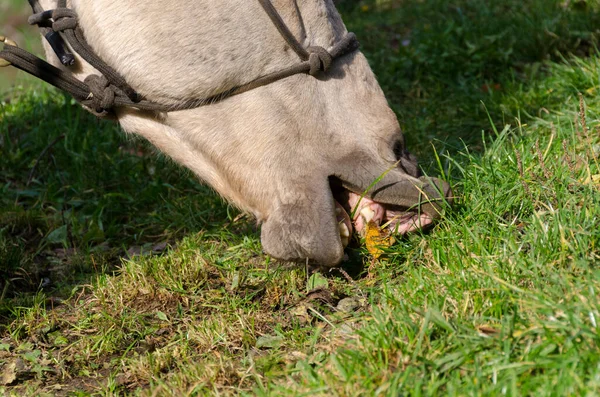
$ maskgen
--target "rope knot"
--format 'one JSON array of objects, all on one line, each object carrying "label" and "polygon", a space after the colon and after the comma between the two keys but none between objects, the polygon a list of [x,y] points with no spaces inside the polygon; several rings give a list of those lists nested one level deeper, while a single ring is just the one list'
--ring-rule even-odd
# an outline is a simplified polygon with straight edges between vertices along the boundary
[{"label": "rope knot", "polygon": [[84,79],[84,83],[89,87],[90,93],[89,100],[93,109],[99,114],[104,114],[115,106],[115,96],[116,98],[115,88],[111,86],[106,77],[97,75],[90,75]]},{"label": "rope knot", "polygon": [[333,57],[327,50],[322,47],[318,46],[314,46],[306,48],[309,54],[309,62],[310,66],[309,75],[316,76],[320,72],[327,72],[331,66],[333,61]]},{"label": "rope knot", "polygon": [[54,21],[52,24],[52,29],[56,32],[58,32],[71,29],[75,29],[78,25],[76,12],[71,9],[65,8],[57,8],[52,11],[52,18]]}]

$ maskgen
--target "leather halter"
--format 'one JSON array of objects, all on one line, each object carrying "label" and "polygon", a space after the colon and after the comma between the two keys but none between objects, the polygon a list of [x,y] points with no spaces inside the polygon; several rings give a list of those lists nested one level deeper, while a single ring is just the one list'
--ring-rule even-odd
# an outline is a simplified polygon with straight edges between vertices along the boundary
[{"label": "leather halter", "polygon": [[298,56],[302,62],[288,68],[261,77],[208,98],[189,98],[175,105],[167,105],[147,100],[133,89],[120,74],[98,57],[87,43],[79,26],[76,12],[66,6],[67,0],[58,0],[57,8],[52,10],[43,10],[38,0],[28,0],[34,13],[29,19],[29,23],[38,26],[60,61],[67,68],[75,63],[75,58],[63,41],[64,39],[76,53],[100,73],[87,76],[83,82],[75,78],[70,72],[59,69],[30,53],[17,47],[14,42],[0,35],[0,42],[4,42],[4,48],[0,53],[0,67],[11,65],[43,80],[68,93],[99,117],[107,116],[116,107],[131,107],[143,110],[166,112],[191,109],[217,102],[229,97],[234,96],[297,74],[308,74],[315,76],[327,72],[335,60],[358,49],[359,44],[354,33],[348,33],[329,50],[319,46],[305,48],[298,41],[282,19],[270,0],[257,0],[281,35]]}]

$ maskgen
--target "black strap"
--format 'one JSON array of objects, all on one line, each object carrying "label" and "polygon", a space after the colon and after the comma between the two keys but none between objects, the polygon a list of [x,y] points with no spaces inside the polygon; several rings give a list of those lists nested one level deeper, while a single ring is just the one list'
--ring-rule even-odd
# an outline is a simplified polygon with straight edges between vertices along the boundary
[{"label": "black strap", "polygon": [[[67,50],[61,37],[59,33],[53,31],[51,28],[47,27],[39,26],[40,30],[42,34],[46,39],[52,48],[63,65],[68,66],[72,66],[75,62],[75,56],[68,50]],[[38,0],[28,0],[34,14],[43,14],[44,11],[40,4]]]},{"label": "black strap", "polygon": [[186,100],[174,105],[167,105],[141,99],[137,92],[129,86],[123,77],[96,55],[86,42],[82,31],[79,27],[76,12],[66,7],[66,0],[59,0],[57,9],[44,11],[37,0],[28,0],[34,12],[28,21],[32,24],[38,25],[63,64],[68,66],[73,64],[74,58],[62,41],[63,36],[74,51],[98,71],[102,75],[90,75],[83,82],[77,79],[70,73],[57,68],[32,54],[5,41],[4,49],[0,52],[0,58],[9,64],[41,79],[70,94],[78,101],[93,111],[100,117],[105,116],[116,107],[133,107],[141,110],[160,111],[174,111],[192,109],[219,101],[277,81],[301,73],[315,76],[322,72],[326,72],[337,58],[357,50],[359,45],[355,35],[350,32],[328,51],[322,47],[316,46],[305,49],[293,35],[273,5],[270,0],[258,0],[261,5],[279,32],[288,44],[297,54],[302,62],[289,68],[268,75],[262,76],[250,82],[207,98]]}]

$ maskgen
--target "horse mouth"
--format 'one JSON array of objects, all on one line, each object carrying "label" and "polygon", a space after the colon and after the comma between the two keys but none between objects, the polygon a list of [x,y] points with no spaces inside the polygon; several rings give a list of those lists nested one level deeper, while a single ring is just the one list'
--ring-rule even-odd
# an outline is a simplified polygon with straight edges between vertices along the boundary
[{"label": "horse mouth", "polygon": [[[390,235],[405,235],[412,232],[428,230],[440,216],[440,212],[433,214],[422,212],[418,205],[411,208],[406,208],[401,206],[379,203],[363,195],[352,192],[338,186],[332,185],[332,191],[334,196],[336,208],[336,215],[342,243],[346,247],[349,243],[355,231],[359,236],[364,237],[369,224],[375,224],[384,233]],[[451,198],[449,194],[444,200],[450,202]]]}]

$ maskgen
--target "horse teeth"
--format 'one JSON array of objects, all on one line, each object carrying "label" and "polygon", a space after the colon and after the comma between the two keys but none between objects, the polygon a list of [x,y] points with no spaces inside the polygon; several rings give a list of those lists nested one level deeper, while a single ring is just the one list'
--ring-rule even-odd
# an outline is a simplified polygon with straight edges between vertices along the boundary
[{"label": "horse teeth", "polygon": [[348,246],[349,244],[349,238],[347,237],[341,237],[341,241],[342,245],[344,248]]},{"label": "horse teeth", "polygon": [[344,248],[348,246],[350,239],[350,232],[348,227],[343,221],[338,224],[338,227],[341,241]]},{"label": "horse teeth", "polygon": [[365,223],[368,223],[373,220],[373,219],[375,215],[375,211],[374,211],[369,207],[371,206],[367,206],[362,209],[361,208],[360,214],[363,218],[365,221]]},{"label": "horse teeth", "polygon": [[344,222],[340,222],[338,226],[339,228],[339,232],[341,237],[346,237],[346,238],[350,237],[350,233],[348,228],[346,224]]}]

